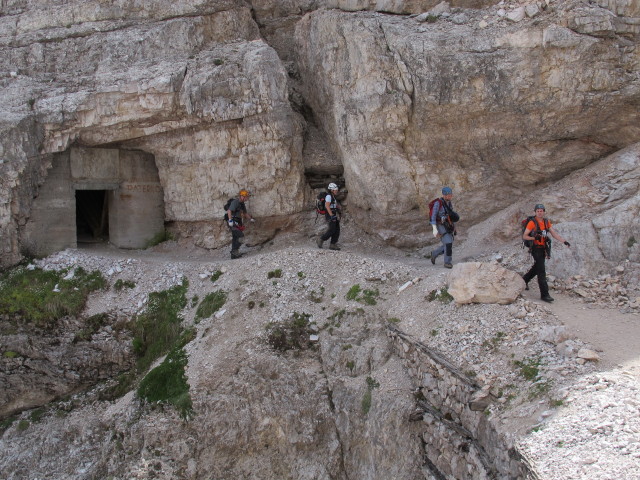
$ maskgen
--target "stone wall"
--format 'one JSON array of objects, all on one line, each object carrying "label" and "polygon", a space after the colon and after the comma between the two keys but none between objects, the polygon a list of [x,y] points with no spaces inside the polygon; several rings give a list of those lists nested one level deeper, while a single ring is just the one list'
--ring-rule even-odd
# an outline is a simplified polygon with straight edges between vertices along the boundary
[{"label": "stone wall", "polygon": [[426,464],[436,478],[475,479],[506,478],[535,479],[537,475],[529,463],[515,447],[508,445],[488,419],[484,411],[491,401],[491,394],[469,379],[448,360],[422,343],[414,340],[390,325],[388,333],[411,376],[417,384],[419,395],[418,405],[423,409],[422,420],[427,428],[422,437]]}]

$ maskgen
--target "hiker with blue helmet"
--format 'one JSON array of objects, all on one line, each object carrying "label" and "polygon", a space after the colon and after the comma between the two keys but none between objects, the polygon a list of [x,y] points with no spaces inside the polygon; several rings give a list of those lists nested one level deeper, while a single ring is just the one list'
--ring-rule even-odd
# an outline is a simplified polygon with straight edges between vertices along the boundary
[{"label": "hiker with blue helmet", "polygon": [[537,276],[542,301],[551,302],[555,300],[549,295],[549,288],[547,283],[546,274],[545,260],[550,258],[550,240],[549,235],[570,248],[570,243],[557,233],[552,226],[550,221],[544,217],[545,213],[545,208],[543,204],[536,204],[534,208],[535,216],[530,219],[526,226],[522,236],[523,240],[533,242],[530,251],[535,263],[523,277],[528,291],[528,282]]},{"label": "hiker with blue helmet", "polygon": [[432,226],[434,237],[440,238],[441,244],[437,249],[431,252],[431,263],[435,265],[436,259],[439,255],[444,254],[444,268],[452,268],[452,253],[454,237],[457,233],[454,224],[459,220],[459,216],[453,211],[452,201],[453,193],[451,187],[442,187],[442,197],[431,202],[430,207],[430,222]]}]

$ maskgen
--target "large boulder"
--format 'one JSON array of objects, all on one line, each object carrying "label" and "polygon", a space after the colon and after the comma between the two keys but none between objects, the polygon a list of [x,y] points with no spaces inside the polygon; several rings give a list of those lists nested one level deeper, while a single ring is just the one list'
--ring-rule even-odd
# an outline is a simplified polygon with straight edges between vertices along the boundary
[{"label": "large boulder", "polygon": [[511,304],[525,288],[525,282],[519,274],[495,263],[469,262],[456,264],[450,273],[448,279],[448,291],[458,304],[479,303],[486,303]]}]

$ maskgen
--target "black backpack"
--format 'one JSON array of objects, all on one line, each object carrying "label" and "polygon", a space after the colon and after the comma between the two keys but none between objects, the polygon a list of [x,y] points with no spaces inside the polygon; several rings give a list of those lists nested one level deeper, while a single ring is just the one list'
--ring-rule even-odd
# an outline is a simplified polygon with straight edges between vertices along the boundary
[{"label": "black backpack", "polygon": [[[539,227],[539,223],[536,221],[536,217],[535,215],[529,216],[522,220],[521,225],[521,230],[522,248],[526,248],[530,250],[533,246],[533,240],[528,240],[522,239],[522,235],[523,235],[530,221],[533,221],[536,227],[535,234],[529,236],[533,236],[541,234],[542,232]],[[547,218],[543,218],[544,225],[546,230],[549,231],[549,224]],[[550,243],[550,239],[547,238],[547,242]]]}]

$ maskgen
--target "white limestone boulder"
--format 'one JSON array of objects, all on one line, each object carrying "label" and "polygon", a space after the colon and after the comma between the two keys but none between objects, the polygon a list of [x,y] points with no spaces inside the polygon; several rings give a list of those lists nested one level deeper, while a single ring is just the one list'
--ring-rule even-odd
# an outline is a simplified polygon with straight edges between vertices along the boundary
[{"label": "white limestone boulder", "polygon": [[448,291],[458,304],[479,303],[486,303],[511,304],[525,288],[525,284],[519,274],[494,263],[469,262],[456,264],[449,275],[448,280]]}]

